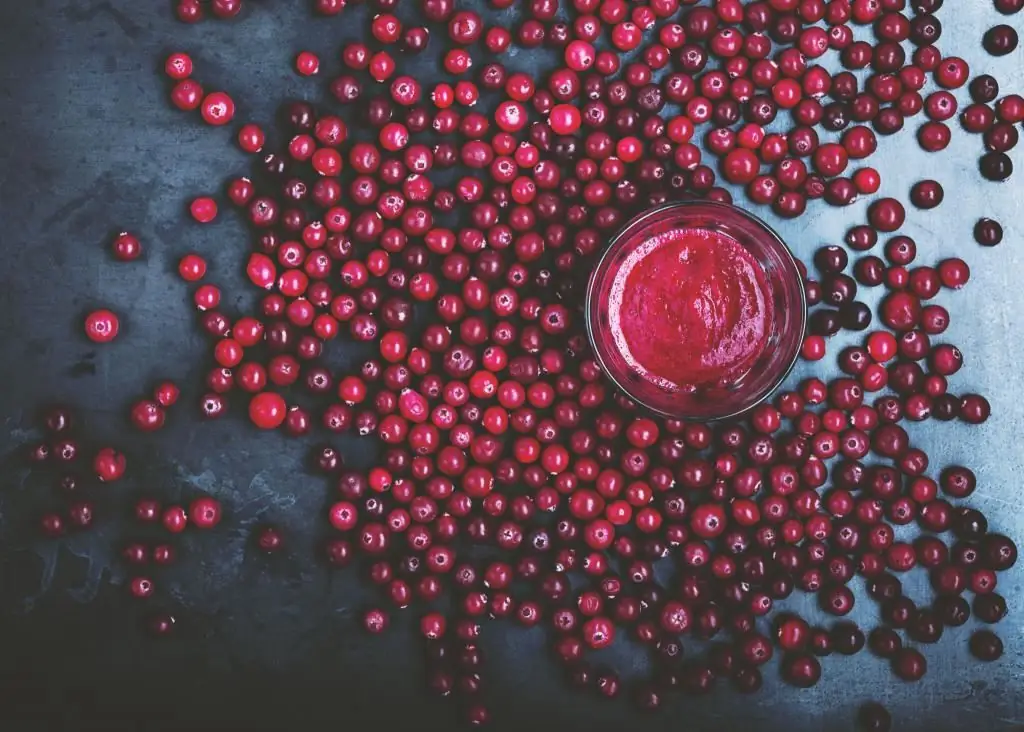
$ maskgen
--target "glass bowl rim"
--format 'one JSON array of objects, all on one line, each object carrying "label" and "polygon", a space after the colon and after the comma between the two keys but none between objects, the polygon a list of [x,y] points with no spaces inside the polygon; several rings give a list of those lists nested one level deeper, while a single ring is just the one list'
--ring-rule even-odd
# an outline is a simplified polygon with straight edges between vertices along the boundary
[{"label": "glass bowl rim", "polygon": [[690,208],[697,206],[720,210],[746,219],[772,239],[786,264],[799,281],[799,344],[803,342],[806,335],[807,309],[805,288],[798,261],[787,244],[775,230],[758,216],[730,203],[695,199],[669,202],[652,207],[638,214],[624,224],[610,239],[589,277],[584,305],[585,324],[590,345],[596,359],[604,374],[616,388],[623,392],[644,409],[666,418],[697,422],[719,421],[734,418],[746,413],[766,401],[781,385],[792,372],[800,356],[801,348],[796,348],[792,357],[762,396],[748,405],[728,413],[709,417],[701,417],[668,412],[637,397],[619,382],[612,370],[605,361],[596,345],[592,314],[595,286],[598,274],[610,256],[619,249],[632,231],[639,228],[649,219],[670,210]]}]

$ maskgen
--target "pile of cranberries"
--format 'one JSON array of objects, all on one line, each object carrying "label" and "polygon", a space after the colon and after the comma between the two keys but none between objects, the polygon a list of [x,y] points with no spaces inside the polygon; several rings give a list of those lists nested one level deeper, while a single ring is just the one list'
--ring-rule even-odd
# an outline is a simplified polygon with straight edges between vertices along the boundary
[{"label": "pile of cranberries", "polygon": [[[882,135],[898,134],[917,115],[916,141],[928,152],[946,149],[957,123],[985,140],[979,172],[994,182],[1010,177],[1024,100],[940,49],[939,0],[715,0],[708,6],[685,0],[494,0],[481,12],[452,0],[415,0],[397,16],[398,0],[317,0],[316,12],[367,19],[365,42],[345,44],[336,63],[304,50],[294,58],[298,74],[319,78],[322,66],[337,70],[326,82],[336,104],[291,103],[274,135],[252,122],[237,125],[237,145],[254,156],[254,174],[229,180],[223,195],[200,195],[188,207],[197,224],[210,224],[226,202],[252,225],[252,251],[240,265],[263,295],[255,313],[234,312],[197,252],[179,261],[213,354],[200,407],[207,419],[245,408],[253,425],[294,437],[354,433],[378,456],[369,470],[354,469],[333,446],[315,448],[313,463],[331,481],[325,561],[339,567],[358,562],[381,598],[362,618],[367,632],[380,634],[401,609],[416,616],[427,650],[430,689],[457,698],[469,723],[486,723],[480,636],[490,618],[551,629],[551,646],[572,684],[609,699],[628,689],[640,708],[655,709],[671,693],[705,694],[719,683],[754,693],[773,657],[783,679],[797,688],[816,684],[826,655],[869,652],[909,683],[926,675],[926,648],[970,618],[995,624],[1007,613],[997,576],[1015,563],[1018,549],[966,503],[978,481],[965,465],[935,465],[912,441],[911,423],[932,419],[977,424],[989,418],[989,401],[955,385],[964,355],[942,339],[951,315],[936,299],[968,283],[969,267],[960,258],[920,262],[916,241],[901,231],[908,216],[943,204],[942,183],[923,179],[902,200],[877,196],[840,245],[822,247],[804,272],[810,316],[802,357],[819,362],[840,330],[863,332],[861,343],[838,352],[839,378],[809,378],[737,421],[704,425],[648,416],[606,380],[591,354],[579,312],[587,275],[610,235],[644,208],[686,196],[732,201],[720,178],[781,217],[799,217],[817,199],[838,207],[882,191],[882,172],[866,164]],[[204,91],[188,55],[176,52],[166,63],[172,104],[214,126],[234,123],[235,105],[228,93]],[[161,523],[171,539],[188,525],[212,529],[222,520],[219,503],[202,496],[186,508],[144,501],[135,509],[139,521]],[[623,679],[591,655],[624,635],[645,645],[653,659],[649,679]],[[128,546],[132,594],[145,598],[155,587],[143,565],[173,562],[173,543]],[[159,431],[179,392],[166,383],[133,407],[130,421],[141,431]],[[74,460],[69,412],[57,410],[46,420],[50,438],[32,451],[34,460]],[[177,14],[184,22],[239,14],[240,0],[179,0]],[[814,593],[828,625],[772,610],[793,592]],[[901,576],[920,565],[931,576],[932,601],[919,605],[903,594]],[[47,534],[89,525],[91,512],[77,504],[42,519]],[[102,309],[87,317],[85,334],[101,344],[119,336],[118,315]],[[542,73],[521,71],[511,50],[553,50],[560,61]],[[106,447],[92,464],[99,480],[116,480],[125,472],[125,456]],[[970,636],[969,651],[983,662],[999,658],[1003,643],[989,630]],[[1014,50],[1017,35],[1002,24],[975,41],[996,55]],[[367,355],[361,368],[339,374],[323,365],[331,347]],[[858,601],[879,603],[878,625],[864,629],[845,619]],[[864,729],[889,729],[886,709],[870,702],[859,713]],[[1003,238],[998,222],[982,218],[973,229],[978,243],[993,247]],[[126,232],[112,244],[117,260],[134,261],[143,244]],[[254,541],[269,553],[286,540],[278,528],[262,527]],[[437,60],[446,81],[424,85],[415,71]],[[876,286],[887,290],[876,315],[857,296]],[[1000,13],[1017,13],[1020,0],[995,0]],[[159,615],[152,629],[167,634],[174,618]],[[844,70],[832,74],[816,61],[825,56]]]}]

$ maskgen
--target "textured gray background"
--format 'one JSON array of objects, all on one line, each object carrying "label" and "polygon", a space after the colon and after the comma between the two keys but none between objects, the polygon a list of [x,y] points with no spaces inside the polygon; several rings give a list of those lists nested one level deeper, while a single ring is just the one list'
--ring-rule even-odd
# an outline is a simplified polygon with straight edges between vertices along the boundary
[{"label": "textured gray background", "polygon": [[[219,725],[254,729],[287,724],[296,717],[364,728],[371,712],[380,725],[453,721],[454,709],[422,693],[422,664],[402,623],[385,639],[369,639],[355,628],[367,596],[353,572],[333,573],[314,561],[329,486],[304,471],[304,443],[255,433],[235,415],[216,424],[199,424],[195,408],[205,351],[185,289],[172,273],[182,252],[198,249],[211,261],[211,280],[242,293],[239,266],[248,238],[233,214],[204,229],[186,221],[185,203],[198,193],[219,191],[227,174],[246,172],[246,158],[233,146],[232,129],[213,130],[170,107],[160,69],[167,51],[188,50],[207,89],[224,88],[239,102],[238,120],[270,121],[282,97],[319,99],[323,84],[300,79],[291,70],[295,51],[313,49],[324,58],[324,80],[337,70],[337,48],[364,29],[364,10],[313,23],[303,2],[251,2],[240,21],[187,27],[171,19],[171,2],[65,0],[0,1],[0,246],[2,254],[0,393],[0,454],[6,455],[0,495],[0,715],[13,729],[80,728],[104,718],[106,729],[142,727],[132,719],[156,719],[145,728]],[[955,392],[980,391],[992,401],[993,418],[979,429],[953,424],[916,425],[911,438],[931,454],[934,468],[960,460],[976,469],[981,486],[970,502],[988,512],[992,529],[1024,540],[1019,502],[1024,416],[1021,333],[1024,307],[1021,207],[1024,171],[1000,186],[983,182],[975,167],[982,140],[958,132],[945,154],[927,155],[912,140],[919,117],[900,135],[883,140],[871,163],[883,173],[883,194],[902,196],[918,177],[934,177],[946,185],[946,203],[927,215],[911,211],[905,231],[917,239],[922,264],[955,254],[970,262],[973,278],[966,291],[939,295],[954,317],[946,339],[962,347],[967,365],[952,381]],[[999,580],[1012,614],[999,628],[1008,652],[1002,661],[985,667],[970,661],[965,644],[974,624],[950,631],[927,652],[931,670],[922,684],[904,685],[870,655],[825,659],[823,682],[808,692],[783,687],[770,667],[763,694],[739,698],[726,688],[703,700],[672,699],[666,712],[644,720],[644,726],[668,729],[848,730],[859,702],[875,698],[889,705],[899,730],[1004,730],[1024,728],[1020,565]],[[130,479],[113,486],[91,488],[101,516],[94,531],[56,543],[37,541],[29,529],[39,512],[58,502],[49,484],[10,456],[30,437],[37,405],[55,399],[81,405],[94,440],[115,439],[130,455]],[[159,603],[178,609],[182,632],[171,642],[153,644],[135,631],[140,608],[123,597],[124,574],[114,552],[125,535],[123,516],[137,494],[187,499],[199,489],[222,498],[229,517],[214,535],[185,535],[182,562],[161,579]],[[542,633],[487,627],[487,694],[501,727],[616,729],[638,720],[623,701],[610,704],[566,692],[547,660]],[[985,0],[970,0],[939,11],[947,32],[939,46],[998,76],[1004,91],[1021,91],[1022,51],[1000,60],[986,58],[979,42],[984,29],[1002,19]],[[819,244],[839,242],[848,225],[863,222],[864,201],[842,211],[815,204],[796,222],[771,221],[806,261]],[[166,376],[186,389],[160,438],[139,437],[126,428],[125,411],[132,399]],[[123,335],[111,346],[95,349],[80,334],[81,315],[101,303],[122,313]],[[286,527],[289,549],[272,559],[254,554],[246,541],[251,526],[269,519]],[[112,233],[123,227],[139,233],[147,250],[142,262],[115,264],[106,249]],[[1007,233],[1002,247],[984,251],[972,241],[971,226],[980,215],[1002,220]],[[619,643],[610,653],[623,671],[642,665],[642,655]],[[519,68],[543,68],[543,54],[522,54],[509,61]],[[877,611],[865,600],[853,615],[870,626]],[[810,601],[797,593],[789,605],[814,614]]]}]

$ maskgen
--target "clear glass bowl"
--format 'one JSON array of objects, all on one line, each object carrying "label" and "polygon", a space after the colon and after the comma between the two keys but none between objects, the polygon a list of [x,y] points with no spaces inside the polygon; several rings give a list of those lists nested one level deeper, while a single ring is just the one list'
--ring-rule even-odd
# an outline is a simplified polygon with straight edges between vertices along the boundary
[{"label": "clear glass bowl", "polygon": [[[607,376],[630,397],[649,410],[671,418],[706,421],[736,416],[759,404],[780,385],[795,364],[803,341],[807,314],[803,282],[796,261],[782,239],[760,219],[734,206],[707,201],[685,201],[656,207],[635,217],[612,239],[591,275],[586,292],[585,312],[588,334],[597,359]],[[766,348],[748,372],[727,386],[703,386],[692,392],[669,391],[639,376],[622,355],[612,336],[609,321],[610,289],[617,272],[631,252],[653,236],[678,227],[691,227],[717,230],[732,237],[751,254],[764,270],[774,307],[774,315]]]}]

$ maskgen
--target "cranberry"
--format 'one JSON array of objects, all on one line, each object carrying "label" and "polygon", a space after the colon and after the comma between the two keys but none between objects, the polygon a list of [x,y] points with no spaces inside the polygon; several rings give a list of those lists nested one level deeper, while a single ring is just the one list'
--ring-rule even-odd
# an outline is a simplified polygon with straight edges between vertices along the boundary
[{"label": "cranberry", "polygon": [[148,618],[147,625],[148,631],[153,635],[157,637],[162,637],[170,635],[173,631],[176,624],[176,618],[172,615],[164,613],[160,613]]},{"label": "cranberry", "polygon": [[97,452],[93,464],[94,470],[98,479],[103,482],[113,482],[121,478],[125,473],[127,462],[125,456],[121,453],[112,448],[103,448]]},{"label": "cranberry", "polygon": [[860,728],[865,732],[890,732],[891,728],[891,716],[884,706],[876,702],[867,702],[860,707],[857,714],[857,720]]},{"label": "cranberry", "polygon": [[162,523],[166,530],[172,533],[181,533],[185,529],[188,520],[185,510],[179,506],[170,506],[163,511],[162,518]]},{"label": "cranberry", "polygon": [[249,416],[254,425],[262,429],[275,429],[283,423],[287,415],[285,400],[279,395],[271,392],[264,392],[257,395],[251,400],[249,408]]},{"label": "cranberry", "polygon": [[890,232],[897,230],[903,225],[905,218],[905,210],[900,202],[892,198],[884,198],[876,201],[869,207],[868,216],[871,225],[879,231]]},{"label": "cranberry", "polygon": [[283,546],[283,538],[279,530],[272,526],[264,526],[257,531],[255,536],[257,545],[260,550],[268,554],[277,553]]},{"label": "cranberry", "polygon": [[204,529],[209,529],[214,527],[220,522],[222,513],[220,503],[213,498],[203,497],[195,500],[190,504],[189,513],[193,524],[199,528]]},{"label": "cranberry", "polygon": [[1018,44],[1018,35],[1016,31],[1012,26],[1005,24],[999,24],[988,29],[983,36],[983,46],[988,53],[993,56],[1004,56],[1014,51]]},{"label": "cranberry", "polygon": [[783,659],[782,668],[783,678],[789,683],[800,688],[810,688],[818,683],[821,673],[820,663],[811,655],[797,653]]},{"label": "cranberry", "polygon": [[154,587],[153,583],[149,578],[143,577],[134,577],[130,583],[130,591],[133,596],[140,599],[144,599],[150,597],[154,591]]},{"label": "cranberry", "polygon": [[979,162],[979,167],[982,174],[986,179],[997,182],[1005,180],[1010,177],[1013,171],[1013,165],[1011,160],[1004,152],[989,152],[982,156]]},{"label": "cranberry", "polygon": [[914,206],[923,209],[929,209],[934,208],[942,202],[944,195],[943,187],[937,181],[931,180],[925,180],[914,184],[910,193],[910,199]]},{"label": "cranberry", "polygon": [[109,343],[117,337],[120,326],[118,316],[109,310],[102,309],[90,313],[85,320],[85,331],[88,338],[97,343]]},{"label": "cranberry", "polygon": [[1003,653],[1003,644],[1000,638],[994,633],[988,630],[980,630],[972,634],[969,643],[970,652],[976,658],[982,661],[987,662],[995,661],[1001,657]]},{"label": "cranberry", "polygon": [[153,549],[152,555],[154,563],[161,565],[170,565],[175,561],[176,555],[175,549],[171,545],[163,544],[158,544]]},{"label": "cranberry", "polygon": [[892,657],[891,664],[893,673],[902,680],[911,682],[918,681],[927,673],[927,663],[925,658],[918,650],[911,648],[902,648]]},{"label": "cranberry", "polygon": [[131,421],[136,428],[142,431],[149,432],[158,430],[163,426],[166,416],[164,409],[161,405],[153,401],[145,400],[141,400],[134,405],[131,412]]},{"label": "cranberry", "polygon": [[974,227],[974,236],[976,241],[984,246],[994,246],[1000,243],[1002,239],[1003,233],[1001,225],[992,219],[983,218],[978,220]]},{"label": "cranberry", "polygon": [[68,506],[68,516],[69,522],[73,527],[81,529],[87,528],[92,524],[94,515],[93,507],[91,503],[86,501],[78,501]]}]

